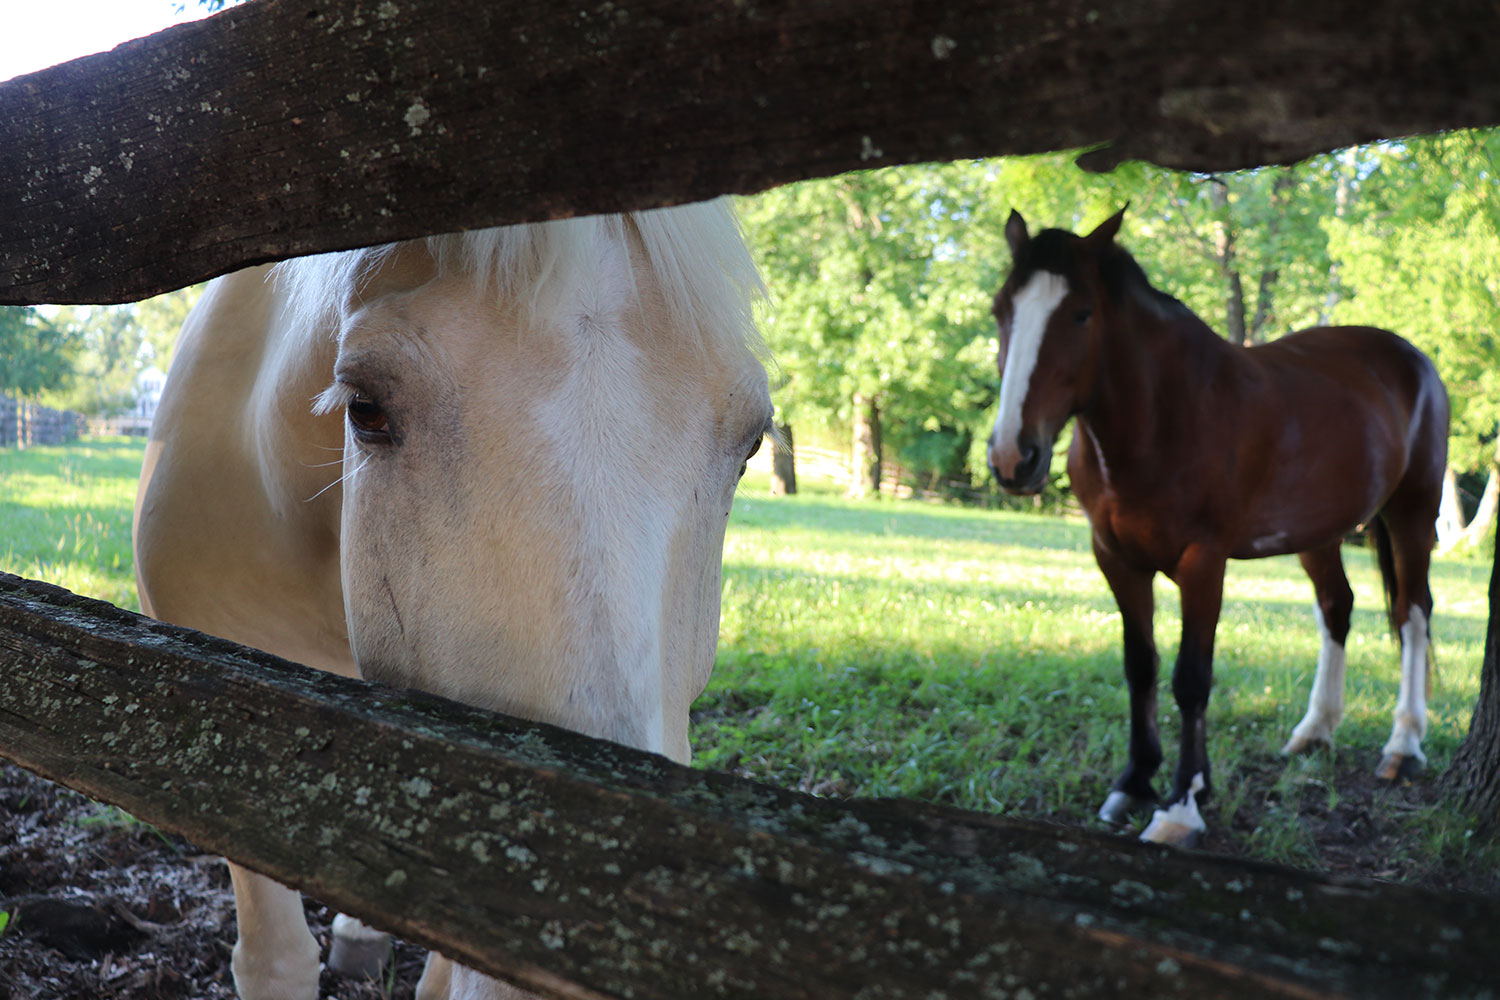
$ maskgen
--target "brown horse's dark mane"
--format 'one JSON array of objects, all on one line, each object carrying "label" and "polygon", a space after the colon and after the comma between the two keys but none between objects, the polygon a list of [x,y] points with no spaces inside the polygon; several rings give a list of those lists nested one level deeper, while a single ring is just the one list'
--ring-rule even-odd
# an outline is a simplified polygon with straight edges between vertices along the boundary
[{"label": "brown horse's dark mane", "polygon": [[[1128,251],[1111,242],[1098,255],[1098,270],[1106,291],[1114,301],[1133,300],[1157,315],[1164,317],[1195,316],[1189,308],[1173,296],[1154,287],[1143,269]],[[1012,273],[1011,284],[1013,288],[1022,288],[1036,271],[1047,271],[1062,275],[1075,287],[1079,282],[1078,265],[1081,240],[1072,233],[1057,229],[1048,229],[1039,233],[1028,242]]]}]

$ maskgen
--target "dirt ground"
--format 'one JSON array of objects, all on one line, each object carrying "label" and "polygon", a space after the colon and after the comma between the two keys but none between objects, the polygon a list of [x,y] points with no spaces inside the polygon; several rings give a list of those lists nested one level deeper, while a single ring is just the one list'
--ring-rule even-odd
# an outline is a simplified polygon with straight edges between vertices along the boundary
[{"label": "dirt ground", "polygon": [[[164,834],[0,761],[0,910],[12,915],[10,925],[0,933],[0,1000],[53,1000],[83,998],[118,1000],[234,1000],[229,964],[234,931],[233,900],[224,863],[179,838]],[[1393,847],[1398,837],[1393,817],[1402,811],[1424,808],[1443,793],[1433,776],[1392,788],[1380,786],[1367,772],[1363,755],[1336,758],[1339,794],[1334,808],[1313,788],[1295,804],[1314,840],[1325,871],[1500,895],[1500,873],[1445,870],[1431,859],[1406,856]],[[398,943],[392,973],[383,983],[344,981],[324,972],[320,995],[331,1000],[409,1000],[423,963],[421,950]],[[1229,830],[1211,833],[1203,847],[1221,853],[1243,855],[1257,816],[1243,810]],[[307,902],[308,922],[326,950],[331,914],[323,905]],[[1250,773],[1244,778],[1271,784],[1275,776]]]},{"label": "dirt ground", "polygon": [[[235,1000],[229,962],[234,933],[233,899],[225,864],[178,837],[167,835],[0,761],[0,910],[10,914],[11,923],[0,935],[0,1000]],[[325,971],[319,994],[331,1000],[411,1000],[425,952],[399,943],[395,955],[395,984],[342,980]],[[332,913],[318,903],[305,903],[310,927],[326,949]]]}]

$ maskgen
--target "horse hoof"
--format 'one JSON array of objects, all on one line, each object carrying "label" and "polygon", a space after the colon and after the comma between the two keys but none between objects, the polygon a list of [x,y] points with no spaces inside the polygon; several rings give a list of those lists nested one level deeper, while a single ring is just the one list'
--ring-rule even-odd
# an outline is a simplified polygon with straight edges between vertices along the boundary
[{"label": "horse hoof", "polygon": [[1292,756],[1324,750],[1332,751],[1334,746],[1332,738],[1299,736],[1294,734],[1280,751],[1283,756]]},{"label": "horse hoof", "polygon": [[1162,844],[1167,846],[1190,849],[1199,846],[1204,831],[1187,824],[1174,821],[1166,818],[1167,813],[1157,810],[1152,821],[1139,837],[1142,842]]},{"label": "horse hoof", "polygon": [[1202,773],[1194,775],[1188,788],[1181,800],[1153,813],[1152,820],[1140,837],[1142,841],[1184,848],[1196,847],[1207,828],[1196,803],[1196,795],[1204,790],[1206,783]]},{"label": "horse hoof", "polygon": [[367,927],[355,920],[340,913],[335,920],[327,965],[330,969],[345,978],[380,981],[392,950],[391,937],[387,934]]},{"label": "horse hoof", "polygon": [[1425,761],[1415,755],[1399,754],[1385,754],[1375,770],[1376,778],[1388,782],[1414,778],[1425,768]]},{"label": "horse hoof", "polygon": [[1128,824],[1130,815],[1144,811],[1152,805],[1151,800],[1135,796],[1119,790],[1112,790],[1098,812],[1098,817],[1106,823],[1116,826]]}]

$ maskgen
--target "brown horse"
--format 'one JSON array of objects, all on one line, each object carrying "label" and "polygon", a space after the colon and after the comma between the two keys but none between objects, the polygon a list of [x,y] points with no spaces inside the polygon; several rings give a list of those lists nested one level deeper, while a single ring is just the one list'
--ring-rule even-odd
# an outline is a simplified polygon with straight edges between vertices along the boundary
[{"label": "brown horse", "polygon": [[1212,682],[1212,655],[1227,560],[1297,553],[1315,588],[1322,645],[1308,711],[1283,751],[1292,753],[1331,739],[1343,709],[1344,648],[1354,599],[1339,557],[1342,538],[1367,523],[1377,548],[1392,628],[1401,638],[1402,677],[1393,731],[1377,773],[1389,781],[1422,765],[1431,596],[1427,579],[1450,425],[1447,394],[1430,360],[1406,341],[1383,329],[1320,327],[1247,349],[1224,340],[1177,300],[1153,288],[1132,256],[1114,242],[1124,210],[1084,237],[1054,229],[1032,236],[1014,211],[1005,227],[1014,267],[993,302],[999,330],[1000,411],[988,445],[991,469],[1007,492],[1035,493],[1046,483],[1054,440],[1070,417],[1076,421],[1067,472],[1091,523],[1094,553],[1121,611],[1131,719],[1129,760],[1099,814],[1112,823],[1157,800],[1151,780],[1163,758],[1156,723],[1157,653],[1153,638],[1153,578],[1161,572],[1178,585],[1183,629],[1171,686],[1183,718],[1180,757],[1168,806],[1157,810],[1142,839],[1192,843],[1205,828],[1196,804],[1211,792],[1205,717]]}]

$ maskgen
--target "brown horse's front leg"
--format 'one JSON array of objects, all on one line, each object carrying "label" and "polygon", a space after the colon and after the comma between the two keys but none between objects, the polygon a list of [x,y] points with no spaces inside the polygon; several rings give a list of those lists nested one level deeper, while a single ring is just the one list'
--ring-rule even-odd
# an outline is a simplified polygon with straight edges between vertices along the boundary
[{"label": "brown horse's front leg", "polygon": [[1173,675],[1173,690],[1181,715],[1182,727],[1180,753],[1172,794],[1165,808],[1157,811],[1141,838],[1145,840],[1182,846],[1193,846],[1207,828],[1197,806],[1211,794],[1211,778],[1206,741],[1206,715],[1212,684],[1212,662],[1215,633],[1222,602],[1225,556],[1199,546],[1190,546],[1172,574],[1180,590],[1183,624],[1181,641]]},{"label": "brown horse's front leg", "polygon": [[1120,608],[1123,628],[1124,670],[1130,696],[1130,725],[1129,758],[1124,770],[1116,780],[1099,813],[1100,818],[1111,824],[1124,824],[1131,813],[1150,808],[1158,799],[1151,782],[1163,759],[1157,725],[1157,698],[1158,656],[1153,637],[1154,598],[1152,584],[1155,574],[1128,567],[1095,540],[1096,559]]}]

